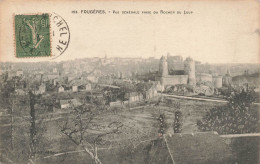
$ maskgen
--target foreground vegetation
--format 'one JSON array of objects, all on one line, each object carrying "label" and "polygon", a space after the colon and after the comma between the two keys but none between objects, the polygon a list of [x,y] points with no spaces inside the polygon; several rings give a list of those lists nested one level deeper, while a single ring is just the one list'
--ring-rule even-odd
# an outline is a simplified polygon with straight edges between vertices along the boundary
[{"label": "foreground vegetation", "polygon": [[232,92],[227,99],[229,104],[210,109],[202,119],[197,121],[197,123],[199,130],[204,131],[216,131],[220,134],[235,134],[252,133],[256,133],[258,129],[258,119],[259,121],[258,113],[258,109],[252,107],[252,103],[255,101],[254,96],[254,91],[242,90],[241,92],[237,91]]}]

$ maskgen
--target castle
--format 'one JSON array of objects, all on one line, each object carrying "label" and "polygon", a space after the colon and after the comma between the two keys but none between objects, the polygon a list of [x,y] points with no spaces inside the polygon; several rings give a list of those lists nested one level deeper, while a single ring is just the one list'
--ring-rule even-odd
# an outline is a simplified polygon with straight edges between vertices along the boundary
[{"label": "castle", "polygon": [[[161,82],[161,84],[163,87],[171,85],[184,84],[192,85],[196,85],[195,66],[195,62],[192,58],[188,57],[184,62],[181,56],[170,56],[168,55],[167,57],[163,56],[161,57],[159,65],[159,70],[158,75],[156,78],[156,80]],[[176,67],[177,63],[179,65]]]},{"label": "castle", "polygon": [[171,86],[179,84],[184,84],[189,85],[195,87],[197,83],[211,83],[211,86],[215,88],[222,88],[222,84],[227,85],[230,83],[230,77],[231,77],[228,72],[224,79],[222,76],[209,74],[197,73],[196,75],[195,62],[192,58],[188,57],[183,61],[183,58],[180,56],[171,56],[168,54],[166,58],[166,56],[162,56],[159,63],[159,71],[156,77],[155,78],[156,81],[160,81],[160,82],[164,89],[167,86]]}]

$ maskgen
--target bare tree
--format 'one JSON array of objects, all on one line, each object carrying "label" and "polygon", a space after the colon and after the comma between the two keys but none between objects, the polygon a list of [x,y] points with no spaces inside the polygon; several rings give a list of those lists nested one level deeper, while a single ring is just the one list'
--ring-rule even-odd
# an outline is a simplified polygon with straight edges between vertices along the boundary
[{"label": "bare tree", "polygon": [[[116,124],[116,126],[112,128],[112,130],[101,133],[97,135],[93,138],[89,138],[87,134],[90,134],[89,130],[93,128],[95,124],[92,122],[95,117],[97,114],[96,109],[97,111],[97,106],[93,104],[83,104],[83,105],[76,107],[71,107],[72,111],[71,114],[72,114],[70,118],[63,123],[63,125],[60,125],[61,129],[61,132],[67,136],[72,142],[78,146],[82,147],[89,156],[93,159],[96,164],[103,164],[98,156],[98,146],[96,145],[99,145],[105,142],[102,138],[107,135],[110,134],[118,133],[120,128],[123,126],[121,123]],[[94,129],[98,131],[98,128]]]},{"label": "bare tree", "polygon": [[35,154],[36,156],[36,122],[35,109],[34,104],[35,106],[36,100],[35,95],[31,92],[29,92],[30,110],[30,149],[29,160],[31,163],[35,163],[32,161],[35,161],[36,157]]}]

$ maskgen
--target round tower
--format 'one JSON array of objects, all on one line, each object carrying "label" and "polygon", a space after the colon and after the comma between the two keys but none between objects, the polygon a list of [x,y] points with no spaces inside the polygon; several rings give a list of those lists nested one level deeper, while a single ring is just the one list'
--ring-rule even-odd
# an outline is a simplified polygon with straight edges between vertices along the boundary
[{"label": "round tower", "polygon": [[164,77],[168,76],[168,65],[167,60],[165,56],[162,56],[160,60],[159,68],[159,72],[160,76]]},{"label": "round tower", "polygon": [[186,59],[184,63],[184,71],[187,76],[188,74],[188,84],[191,85],[196,85],[196,81],[195,70],[195,63],[193,59],[189,57],[187,58]]}]

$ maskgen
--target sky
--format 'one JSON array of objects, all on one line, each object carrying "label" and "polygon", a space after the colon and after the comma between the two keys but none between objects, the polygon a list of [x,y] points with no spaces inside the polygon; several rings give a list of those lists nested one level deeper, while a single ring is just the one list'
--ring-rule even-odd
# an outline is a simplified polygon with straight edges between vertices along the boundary
[{"label": "sky", "polygon": [[[75,2],[71,3],[64,1],[50,2],[37,2],[31,1],[27,3],[7,1],[1,3],[1,11],[0,15],[1,19],[0,31],[0,61],[28,62],[49,61],[60,61],[91,57],[112,57],[133,58],[140,57],[144,58],[153,57],[158,58],[168,53],[174,56],[179,54],[185,58],[189,56],[198,61],[210,63],[259,63],[259,39],[260,33],[259,20],[259,2],[251,0],[235,1],[213,1],[209,2],[196,0],[198,1],[163,1],[138,2],[134,1],[130,2],[122,1],[107,2],[103,1],[97,2]],[[54,12],[59,14],[68,24],[70,31],[70,42],[66,51],[59,57],[53,60],[50,58],[31,58],[19,59],[15,57],[13,19],[13,14],[36,13],[50,13]],[[154,15],[139,15],[107,14],[103,15],[83,14],[72,14],[71,10],[90,10],[95,9],[106,10],[106,12],[116,10],[120,12],[125,10],[140,11],[158,11],[162,10],[167,11],[191,11],[194,13],[189,15],[180,14],[166,15],[162,14]]]}]

